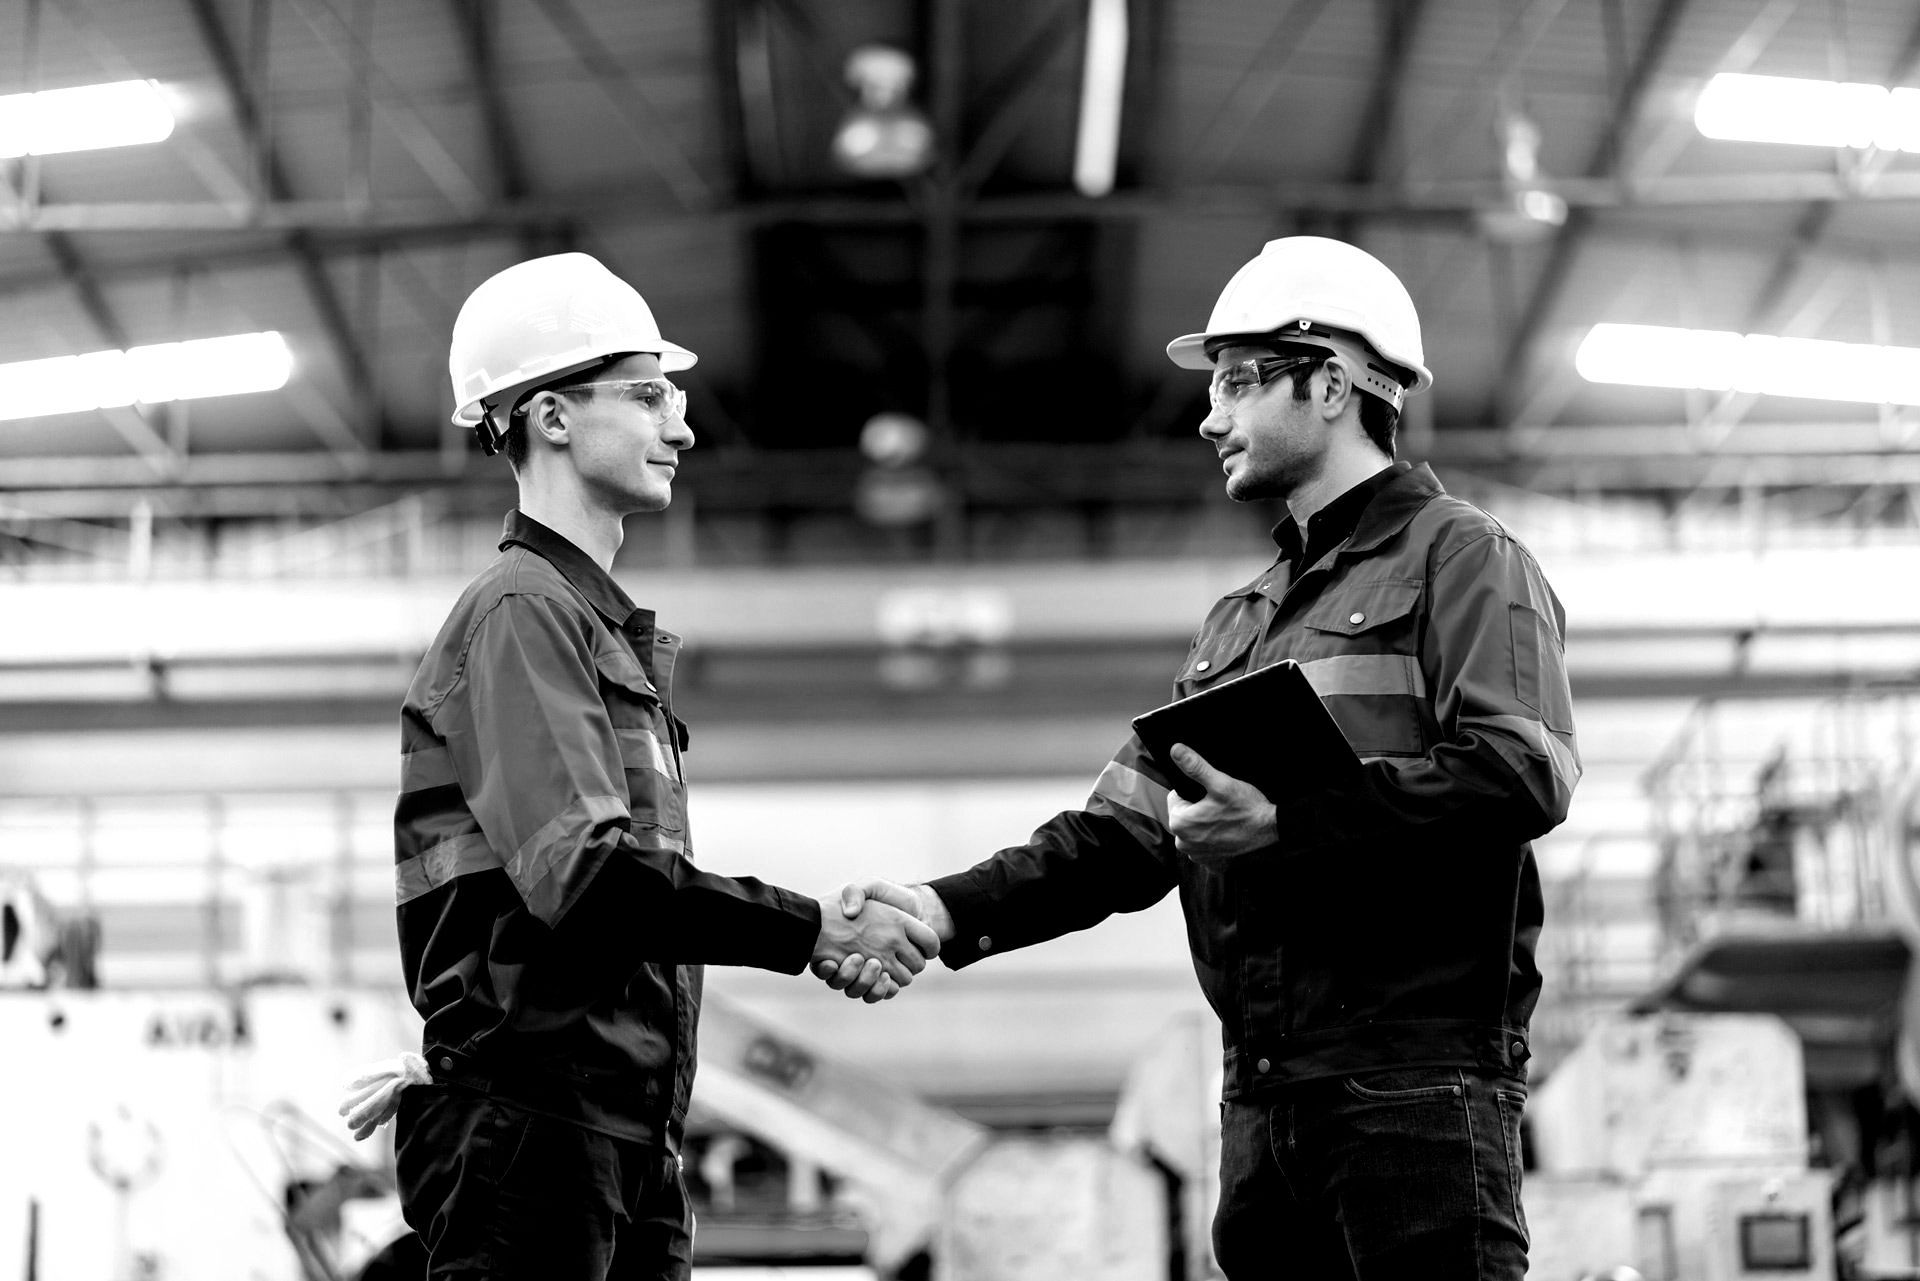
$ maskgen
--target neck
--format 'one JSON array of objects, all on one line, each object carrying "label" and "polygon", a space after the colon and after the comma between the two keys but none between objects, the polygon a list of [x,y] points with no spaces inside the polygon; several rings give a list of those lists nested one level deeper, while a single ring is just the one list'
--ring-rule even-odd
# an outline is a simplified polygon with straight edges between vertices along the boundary
[{"label": "neck", "polygon": [[601,569],[610,573],[614,558],[623,541],[623,523],[620,513],[602,510],[589,502],[570,471],[556,476],[542,476],[537,468],[530,468],[519,479],[519,508],[522,513],[564,537],[585,552]]},{"label": "neck", "polygon": [[1288,510],[1303,531],[1310,518],[1342,495],[1394,462],[1362,434],[1357,441],[1336,437],[1318,474],[1286,496]]}]

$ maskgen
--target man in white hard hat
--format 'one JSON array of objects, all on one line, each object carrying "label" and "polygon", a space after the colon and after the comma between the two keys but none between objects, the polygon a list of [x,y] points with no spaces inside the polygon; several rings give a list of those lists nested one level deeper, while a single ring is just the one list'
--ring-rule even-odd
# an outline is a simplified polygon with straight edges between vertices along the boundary
[{"label": "man in white hard hat", "polygon": [[[1217,1257],[1231,1281],[1521,1278],[1526,1266],[1519,1135],[1543,899],[1530,841],[1563,820],[1579,773],[1563,657],[1564,613],[1532,556],[1491,516],[1445,493],[1429,469],[1394,462],[1396,420],[1406,394],[1432,385],[1408,291],[1385,265],[1352,245],[1312,236],[1272,241],[1226,285],[1206,329],[1168,344],[1175,364],[1211,372],[1210,407],[1199,434],[1218,452],[1232,498],[1285,500],[1275,563],[1213,606],[1175,681],[1178,698],[1284,659],[1298,662],[1363,763],[1360,780],[1344,790],[1267,797],[1181,746],[1175,761],[1207,794],[1189,804],[1135,737],[1106,766],[1085,809],[1060,815],[969,871],[910,888],[876,881],[843,890],[843,911],[876,897],[913,908],[941,935],[943,961],[957,968],[1149,905],[1179,889],[1197,975],[1224,1028],[1221,1199],[1213,1227]],[[856,968],[818,964],[830,984],[852,981]]]},{"label": "man in white hard hat", "polygon": [[877,1001],[910,982],[939,944],[927,926],[885,903],[853,920],[834,905],[757,881],[702,872],[693,865],[681,763],[689,732],[673,711],[672,676],[681,641],[632,601],[610,572],[628,514],[666,508],[681,454],[693,445],[681,392],[665,376],[695,363],[693,353],[664,339],[641,295],[586,254],[564,254],[522,262],[480,284],[458,314],[449,357],[459,422],[508,455],[520,490],[495,559],[465,590],[423,660],[402,706],[402,790],[396,814],[398,926],[406,980],[425,1025],[423,1055],[399,1073],[369,1079],[353,1122],[365,1133],[392,1107],[396,1074],[419,1081],[397,1098],[398,1179],[405,1216],[429,1248],[433,1278],[687,1278],[691,1267],[691,1218],[677,1158],[693,1073],[702,963],[747,965],[792,973],[862,955],[850,992]]}]

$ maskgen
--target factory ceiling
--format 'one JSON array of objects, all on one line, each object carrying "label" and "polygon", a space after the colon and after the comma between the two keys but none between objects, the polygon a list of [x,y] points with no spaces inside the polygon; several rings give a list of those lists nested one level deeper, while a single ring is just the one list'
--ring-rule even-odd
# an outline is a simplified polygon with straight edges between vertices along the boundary
[{"label": "factory ceiling", "polygon": [[[135,492],[204,516],[370,505],[416,489],[500,488],[503,470],[448,424],[445,343],[459,301],[485,276],[525,256],[571,248],[595,254],[642,289],[669,336],[702,356],[684,379],[702,446],[688,482],[720,508],[801,505],[855,483],[861,425],[886,410],[918,416],[931,428],[935,458],[981,501],[1144,502],[1196,491],[1218,478],[1191,434],[1205,406],[1201,381],[1165,361],[1166,339],[1202,325],[1220,284],[1270,236],[1307,232],[1352,238],[1397,269],[1420,306],[1436,388],[1408,411],[1406,451],[1556,493],[1742,486],[1920,486],[1913,409],[1793,397],[1591,384],[1574,371],[1574,350],[1593,324],[1609,321],[1920,347],[1920,165],[1898,148],[1786,146],[1703,137],[1693,105],[1719,72],[1904,85],[1920,71],[1920,17],[1906,0],[407,0],[17,0],[0,8],[0,95],[151,79],[175,110],[171,135],[146,145],[0,158],[0,364],[270,330],[285,336],[293,374],[274,391],[0,419],[0,503],[16,512],[102,517]],[[916,75],[902,108],[932,139],[921,164],[848,161],[849,124],[874,107],[848,82],[850,56],[875,44],[909,55]],[[1118,111],[1108,178],[1086,173],[1088,116]]]}]

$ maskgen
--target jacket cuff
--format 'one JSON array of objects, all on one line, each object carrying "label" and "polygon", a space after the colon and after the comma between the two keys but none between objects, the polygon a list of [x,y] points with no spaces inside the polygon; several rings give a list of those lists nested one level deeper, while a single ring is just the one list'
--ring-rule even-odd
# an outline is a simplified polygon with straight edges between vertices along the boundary
[{"label": "jacket cuff", "polygon": [[997,948],[991,932],[993,908],[992,899],[979,888],[970,872],[963,872],[927,882],[928,887],[938,894],[953,920],[955,936],[941,944],[939,959],[951,968],[960,969],[981,959]]},{"label": "jacket cuff", "polygon": [[771,887],[774,891],[781,911],[769,932],[768,951],[760,966],[784,974],[797,975],[807,971],[821,930],[821,909],[817,900],[782,887]]}]

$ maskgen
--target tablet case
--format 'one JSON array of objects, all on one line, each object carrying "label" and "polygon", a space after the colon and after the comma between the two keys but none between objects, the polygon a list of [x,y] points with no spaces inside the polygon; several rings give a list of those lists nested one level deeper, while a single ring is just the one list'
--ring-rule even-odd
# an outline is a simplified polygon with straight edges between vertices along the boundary
[{"label": "tablet case", "polygon": [[1361,764],[1297,662],[1285,660],[1221,683],[1132,719],[1132,727],[1180,796],[1189,801],[1199,801],[1206,793],[1174,765],[1169,751],[1175,743],[1185,743],[1221,772],[1253,785],[1270,799],[1283,799],[1317,787],[1351,781],[1359,774]]}]

